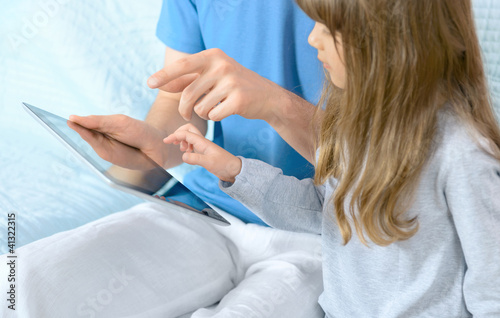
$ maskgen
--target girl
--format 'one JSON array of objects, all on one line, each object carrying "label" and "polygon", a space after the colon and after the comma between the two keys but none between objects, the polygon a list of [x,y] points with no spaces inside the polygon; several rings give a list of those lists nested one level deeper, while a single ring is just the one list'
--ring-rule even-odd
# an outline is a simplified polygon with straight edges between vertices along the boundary
[{"label": "girl", "polygon": [[195,127],[187,124],[165,139],[166,143],[180,144],[184,162],[203,166],[219,178],[221,189],[247,206],[271,226],[288,230],[322,233],[323,243],[324,292],[318,301],[329,317],[500,317],[500,137],[500,133],[488,95],[479,46],[475,31],[470,0],[297,0],[302,9],[317,22],[308,42],[317,49],[329,77],[318,112],[319,122],[315,178],[300,180],[283,175],[280,170],[259,161],[235,157],[202,137]]}]

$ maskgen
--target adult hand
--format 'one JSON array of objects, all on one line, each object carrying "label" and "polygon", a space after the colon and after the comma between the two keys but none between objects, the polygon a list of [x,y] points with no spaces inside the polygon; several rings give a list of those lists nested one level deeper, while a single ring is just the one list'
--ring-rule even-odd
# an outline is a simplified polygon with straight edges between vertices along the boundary
[{"label": "adult hand", "polygon": [[[114,164],[125,168],[136,169],[151,169],[151,165],[140,167],[131,154],[127,153],[127,148],[119,145],[115,140],[138,149],[155,161],[159,166],[164,166],[166,162],[166,150],[162,140],[165,135],[164,133],[143,121],[137,120],[124,115],[93,116],[82,117],[73,115],[69,117],[68,126],[76,131],[83,139],[89,143],[100,157]],[[133,149],[129,149],[128,152],[133,151]]]},{"label": "adult hand", "polygon": [[227,151],[205,138],[193,124],[186,124],[164,139],[165,144],[173,144],[180,145],[180,150],[184,152],[182,157],[183,161],[189,164],[202,166],[221,180],[234,183],[236,176],[240,173],[242,164],[241,160]]},{"label": "adult hand", "polygon": [[211,49],[182,58],[169,65],[151,76],[148,81],[148,85],[152,88],[158,88],[167,92],[174,93],[182,92],[179,107],[179,112],[185,120],[190,120],[193,111],[202,118],[219,121],[231,115],[239,115],[249,119],[262,119],[270,122],[278,115],[274,108],[280,105],[280,99],[287,95],[287,91],[271,81],[242,66],[219,49]]}]

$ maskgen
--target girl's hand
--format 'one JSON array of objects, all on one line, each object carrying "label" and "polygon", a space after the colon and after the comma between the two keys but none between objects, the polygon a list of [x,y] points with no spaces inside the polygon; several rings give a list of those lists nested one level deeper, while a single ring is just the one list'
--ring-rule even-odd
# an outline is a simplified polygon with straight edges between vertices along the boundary
[{"label": "girl's hand", "polygon": [[187,124],[177,129],[174,133],[165,138],[163,142],[167,144],[180,144],[180,150],[184,152],[182,157],[183,161],[189,164],[202,166],[210,172],[217,176],[220,180],[234,183],[236,176],[240,173],[242,164],[240,159],[207,139],[202,135],[194,125]]}]

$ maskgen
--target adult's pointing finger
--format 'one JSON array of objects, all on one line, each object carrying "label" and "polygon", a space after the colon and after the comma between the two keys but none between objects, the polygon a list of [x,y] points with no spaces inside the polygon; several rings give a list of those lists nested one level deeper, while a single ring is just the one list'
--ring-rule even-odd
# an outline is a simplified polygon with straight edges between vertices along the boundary
[{"label": "adult's pointing finger", "polygon": [[170,83],[171,82],[189,74],[198,74],[202,73],[205,68],[208,67],[207,55],[207,51],[204,51],[179,59],[161,70],[152,75],[148,80],[148,86],[151,88],[160,88]]}]

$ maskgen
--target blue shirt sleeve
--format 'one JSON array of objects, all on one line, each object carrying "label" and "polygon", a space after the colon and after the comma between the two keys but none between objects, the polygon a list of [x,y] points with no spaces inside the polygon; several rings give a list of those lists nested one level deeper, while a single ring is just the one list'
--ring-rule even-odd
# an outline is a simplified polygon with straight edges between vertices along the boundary
[{"label": "blue shirt sleeve", "polygon": [[175,50],[191,54],[197,53],[205,49],[200,27],[198,14],[196,6],[192,0],[163,0],[162,8],[159,20],[157,25],[156,36],[167,46]]}]

